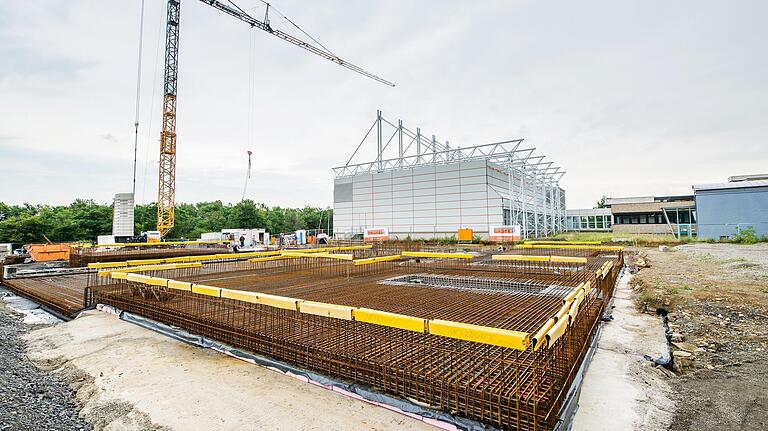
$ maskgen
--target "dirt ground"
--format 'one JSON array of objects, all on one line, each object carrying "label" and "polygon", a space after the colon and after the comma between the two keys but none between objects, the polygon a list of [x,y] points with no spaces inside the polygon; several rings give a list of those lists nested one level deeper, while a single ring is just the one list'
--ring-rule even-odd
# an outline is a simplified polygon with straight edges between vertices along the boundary
[{"label": "dirt ground", "polygon": [[641,311],[652,313],[658,308],[668,309],[672,334],[676,376],[669,378],[677,408],[669,430],[768,430],[768,391],[765,387],[765,380],[768,375],[768,252],[768,245],[702,244],[681,245],[664,252],[649,248],[641,249],[640,254],[649,264],[649,268],[641,268],[630,284],[636,293],[636,304]]},{"label": "dirt ground", "polygon": [[97,430],[232,430],[255,429],[284,430],[435,430],[431,424],[317,386],[210,350],[197,348],[120,320],[114,315],[93,311],[73,321],[32,332],[26,335],[29,359],[42,368],[62,377],[74,388],[76,401],[81,407],[80,414]]}]

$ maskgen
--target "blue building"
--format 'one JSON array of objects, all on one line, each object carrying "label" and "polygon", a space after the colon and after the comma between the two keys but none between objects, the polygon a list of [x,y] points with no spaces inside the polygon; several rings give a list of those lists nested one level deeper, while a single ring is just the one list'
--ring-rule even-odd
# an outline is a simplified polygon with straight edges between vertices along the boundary
[{"label": "blue building", "polygon": [[758,175],[730,177],[727,183],[693,185],[698,225],[698,237],[702,239],[725,239],[733,236],[741,229],[753,227],[758,236],[768,236],[768,175]]}]

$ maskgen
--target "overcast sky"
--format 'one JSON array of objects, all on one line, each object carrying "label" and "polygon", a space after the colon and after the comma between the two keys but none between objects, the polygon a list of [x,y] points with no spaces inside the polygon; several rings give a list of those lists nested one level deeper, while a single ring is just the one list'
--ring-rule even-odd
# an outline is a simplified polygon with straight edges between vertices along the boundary
[{"label": "overcast sky", "polygon": [[[591,207],[601,195],[616,196],[691,193],[691,183],[724,181],[729,175],[768,172],[768,25],[768,2],[680,1],[527,2],[513,1],[322,1],[274,0],[275,6],[336,54],[397,84],[392,89],[349,71],[244,24],[196,0],[182,0],[178,100],[177,202],[223,199],[234,203],[242,197],[248,147],[254,151],[254,167],[247,197],[272,206],[332,205],[333,166],[344,164],[372,123],[377,109],[454,145],[466,146],[519,137],[567,171],[562,180],[569,208]],[[140,0],[38,0],[0,2],[0,202],[61,204],[80,197],[108,203],[115,193],[131,190],[135,91]],[[146,0],[136,202],[156,201],[157,164],[161,113],[165,1]],[[241,0],[237,3],[260,16],[264,11],[257,0]],[[249,92],[249,61],[254,52],[256,89]],[[287,23],[272,13],[274,27],[287,30]],[[249,122],[249,97],[252,93],[256,101]]]}]

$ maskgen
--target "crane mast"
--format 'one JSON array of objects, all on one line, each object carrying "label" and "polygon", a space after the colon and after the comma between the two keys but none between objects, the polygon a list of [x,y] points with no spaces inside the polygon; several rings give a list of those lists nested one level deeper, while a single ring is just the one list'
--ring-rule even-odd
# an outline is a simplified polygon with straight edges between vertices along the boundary
[{"label": "crane mast", "polygon": [[176,172],[176,114],[178,70],[178,55],[180,4],[180,0],[168,0],[167,9],[166,39],[162,128],[160,140],[159,181],[157,208],[157,229],[163,237],[174,225],[175,182]]},{"label": "crane mast", "polygon": [[[162,128],[160,140],[159,178],[157,209],[157,229],[163,237],[174,225],[175,184],[176,170],[176,117],[177,95],[180,0],[168,0],[167,11],[163,112]],[[232,7],[217,0],[200,0],[201,2],[230,15],[254,27],[353,71],[383,84],[394,87],[392,83],[340,58],[321,46],[319,47],[271,27],[266,14],[264,22],[252,17],[230,0]],[[267,14],[270,8],[267,2]]]}]

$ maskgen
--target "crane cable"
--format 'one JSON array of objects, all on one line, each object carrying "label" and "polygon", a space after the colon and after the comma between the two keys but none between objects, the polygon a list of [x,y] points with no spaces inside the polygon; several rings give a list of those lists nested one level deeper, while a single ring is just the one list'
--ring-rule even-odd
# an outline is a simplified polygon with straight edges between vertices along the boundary
[{"label": "crane cable", "polygon": [[140,23],[138,50],[138,59],[137,74],[136,91],[135,114],[135,124],[134,151],[133,174],[132,194],[135,201],[136,183],[137,151],[138,147],[138,134],[139,122],[140,102],[141,80],[141,70],[143,46],[144,16],[145,4],[145,0],[141,0]]},{"label": "crane cable", "polygon": [[248,83],[247,136],[247,147],[248,163],[244,186],[241,200],[245,200],[247,192],[248,184],[250,179],[252,162],[251,160],[253,145],[255,138],[254,114],[255,108],[255,32],[252,28],[249,35],[249,72]]},{"label": "crane cable", "polygon": [[149,160],[149,150],[151,146],[151,136],[153,114],[155,105],[157,86],[158,68],[160,61],[160,47],[163,40],[162,35],[162,30],[164,29],[166,20],[165,15],[166,11],[164,2],[159,2],[160,6],[159,21],[156,39],[156,48],[152,88],[152,95],[150,102],[148,130],[146,143],[143,180],[142,189],[142,197],[141,202],[145,202],[146,186],[148,174]]}]

